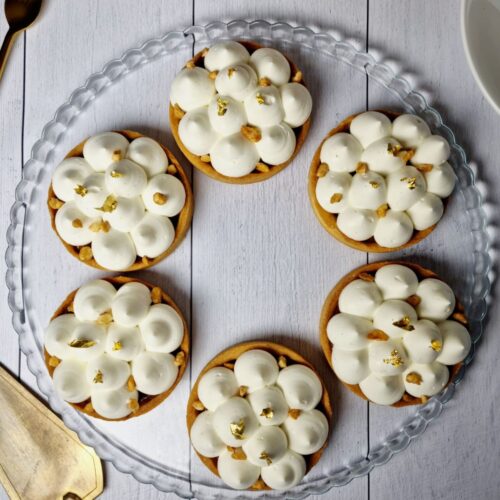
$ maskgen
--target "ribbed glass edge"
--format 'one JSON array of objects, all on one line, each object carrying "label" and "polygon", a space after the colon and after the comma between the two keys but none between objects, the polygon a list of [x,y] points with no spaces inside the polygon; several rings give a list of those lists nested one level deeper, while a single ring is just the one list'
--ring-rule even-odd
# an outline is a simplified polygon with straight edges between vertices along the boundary
[{"label": "ribbed glass edge", "polygon": [[[372,54],[358,51],[353,44],[341,39],[335,32],[319,32],[307,27],[278,22],[236,20],[228,23],[215,22],[202,26],[192,26],[182,31],[174,31],[145,43],[141,47],[129,50],[120,58],[106,64],[103,70],[90,76],[86,82],[72,93],[67,102],[58,108],[53,119],[43,127],[41,137],[33,146],[30,158],[24,166],[22,179],[16,189],[15,201],[11,210],[11,222],[7,232],[8,247],[6,252],[8,300],[13,316],[12,323],[19,336],[20,348],[26,356],[29,369],[35,375],[40,389],[55,412],[59,413],[67,426],[77,432],[82,442],[93,447],[101,458],[111,461],[118,470],[131,474],[140,482],[151,484],[163,491],[173,492],[182,497],[222,498],[224,489],[188,482],[183,478],[170,476],[130,455],[125,447],[105,438],[94,430],[93,424],[59,399],[37,351],[36,342],[24,318],[22,268],[22,250],[25,213],[41,169],[72,122],[95,98],[113,83],[146,64],[182,48],[191,47],[193,42],[211,44],[214,40],[226,38],[241,39],[259,39],[263,41],[298,44],[328,56],[340,59],[391,90],[409,110],[421,116],[435,130],[447,139],[451,147],[451,160],[455,169],[464,199],[474,245],[473,260],[473,273],[468,279],[469,296],[465,298],[464,303],[469,318],[474,345],[480,340],[487,307],[486,299],[491,287],[489,276],[492,263],[489,253],[490,243],[486,228],[487,218],[482,206],[482,197],[475,185],[474,174],[468,165],[463,149],[457,144],[453,133],[443,122],[438,112],[428,105],[424,97],[413,89],[406,79],[394,73],[389,66],[376,60]],[[312,494],[321,494],[336,486],[345,485],[356,477],[366,475],[376,466],[384,464],[395,454],[406,448],[410,442],[423,433],[429,423],[437,417],[454,392],[474,354],[474,346],[454,383],[423,406],[383,443],[370,450],[368,455],[338,470],[330,476],[308,482],[286,493],[288,498],[300,499]],[[259,498],[267,497],[265,493],[257,494]],[[184,489],[179,486],[180,480],[185,483]],[[246,498],[242,493],[234,498]]]}]

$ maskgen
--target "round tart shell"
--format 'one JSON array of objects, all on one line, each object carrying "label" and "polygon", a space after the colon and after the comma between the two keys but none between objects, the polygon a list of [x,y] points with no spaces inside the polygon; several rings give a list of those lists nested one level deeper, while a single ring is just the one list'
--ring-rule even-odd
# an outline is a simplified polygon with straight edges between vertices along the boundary
[{"label": "round tart shell", "polygon": [[[357,113],[346,118],[327,134],[319,146],[315,153],[309,170],[308,189],[310,201],[315,214],[323,227],[340,242],[352,248],[365,252],[380,253],[395,252],[412,246],[418,243],[428,236],[435,228],[439,222],[422,231],[414,229],[413,234],[410,240],[402,246],[389,248],[378,245],[375,241],[373,237],[363,241],[357,241],[350,238],[341,231],[337,225],[337,218],[338,214],[332,214],[323,209],[316,198],[316,187],[318,180],[317,171],[321,164],[320,156],[322,146],[327,139],[336,134],[342,132],[349,133],[351,121],[361,113]],[[385,115],[392,121],[400,115],[399,113],[383,110],[374,110]],[[444,210],[446,210],[447,202],[448,198],[442,199]]]},{"label": "round tart shell", "polygon": [[[297,364],[305,365],[312,370],[317,375],[323,386],[323,394],[317,408],[324,413],[327,418],[330,425],[329,435],[331,431],[331,423],[333,412],[331,402],[326,387],[314,366],[299,354],[291,349],[283,345],[266,341],[251,341],[235,345],[223,351],[213,358],[203,369],[199,375],[192,389],[188,402],[186,419],[189,434],[194,421],[201,412],[197,410],[193,407],[193,403],[198,400],[198,384],[207,371],[215,367],[222,366],[231,367],[239,356],[241,356],[244,352],[255,349],[260,349],[266,351],[271,354],[276,358],[283,355],[287,359],[288,365]],[[328,437],[322,448],[315,453],[304,457],[306,461],[306,474],[316,465],[328,443]],[[203,456],[195,450],[199,458],[212,473],[219,476],[217,465],[218,457],[210,458]],[[248,489],[253,490],[271,490],[271,488],[265,484],[261,477]]]},{"label": "round tart shell", "polygon": [[[362,266],[352,271],[341,279],[329,294],[323,306],[320,319],[320,341],[325,357],[333,370],[332,358],[333,346],[328,337],[327,332],[327,325],[332,316],[339,313],[338,300],[341,292],[347,285],[361,276],[367,273],[373,276],[377,270],[387,265],[398,264],[409,268],[414,271],[420,281],[427,278],[434,278],[442,280],[437,274],[432,271],[417,264],[404,261],[383,261]],[[427,399],[417,398],[405,392],[401,400],[389,406],[397,408],[425,403]],[[457,321],[467,326],[468,324],[465,316],[463,307],[456,297],[456,306],[450,318],[455,315],[459,315],[463,321]],[[450,376],[446,386],[450,384],[456,376],[464,363],[461,362],[454,365],[448,366]],[[369,400],[363,393],[358,385],[347,384],[338,378],[346,387],[364,400]]]},{"label": "round tart shell", "polygon": [[[184,238],[190,226],[193,214],[194,206],[194,199],[189,179],[182,167],[171,151],[160,144],[167,156],[169,163],[174,165],[177,171],[173,175],[181,181],[184,187],[186,195],[185,205],[179,214],[175,217],[178,221],[174,222],[175,230],[175,236],[172,243],[165,252],[153,259],[148,258],[147,263],[143,262],[141,257],[137,256],[135,262],[128,268],[119,272],[129,272],[147,269],[155,265],[173,252],[180,244]],[[64,241],[57,231],[55,223],[55,218],[57,210],[50,207],[49,203],[52,198],[57,198],[52,188],[52,182],[48,191],[48,208],[51,220],[51,224],[52,228],[68,252],[81,262],[98,269],[109,271],[110,270],[101,266],[95,261],[94,257],[88,260],[83,260],[79,258],[79,249],[90,244],[80,247],[71,245]],[[135,139],[146,136],[137,132],[129,130],[114,131],[127,138],[130,142]],[[83,157],[83,147],[87,139],[70,151],[65,158],[78,157]]]},{"label": "round tart shell", "polygon": [[[300,150],[308,134],[311,123],[311,117],[301,126],[292,129],[296,137],[296,147],[291,157],[286,162],[273,166],[268,164],[269,172],[262,172],[254,171],[249,174],[239,177],[232,177],[220,174],[212,167],[211,163],[202,161],[201,157],[190,152],[182,142],[179,135],[179,124],[181,119],[176,116],[174,107],[170,104],[169,107],[169,114],[171,129],[176,142],[178,146],[193,166],[208,176],[216,180],[232,184],[248,184],[263,181],[275,175],[288,166]],[[237,41],[242,45],[251,53],[264,46],[254,42],[244,41]],[[204,67],[203,62],[205,49],[196,54],[191,60],[197,66]],[[297,66],[289,59],[285,56],[290,64],[291,72],[290,83],[298,70]],[[306,86],[302,79],[300,83]]]},{"label": "round tart shell", "polygon": [[[100,415],[92,408],[91,412],[85,409],[86,405],[90,402],[90,398],[80,403],[67,403],[77,410],[90,416],[104,420],[111,421],[124,421],[144,414],[155,408],[163,402],[173,391],[181,379],[185,371],[190,351],[190,338],[187,323],[181,311],[170,296],[161,289],[161,302],[170,306],[174,309],[181,318],[184,326],[184,335],[180,347],[171,353],[174,356],[182,351],[184,354],[184,363],[179,366],[177,378],[169,389],[157,395],[146,395],[139,392],[139,409],[125,417],[116,419],[109,419]],[[111,283],[116,287],[120,287],[126,283],[135,282],[142,283],[150,289],[159,288],[148,282],[139,279],[122,276],[108,277],[102,279]],[[68,313],[68,309],[73,303],[77,290],[71,292],[55,312],[51,319],[52,320],[61,315]],[[50,366],[49,361],[51,356],[44,348],[45,362],[51,378],[53,375],[55,367]]]}]

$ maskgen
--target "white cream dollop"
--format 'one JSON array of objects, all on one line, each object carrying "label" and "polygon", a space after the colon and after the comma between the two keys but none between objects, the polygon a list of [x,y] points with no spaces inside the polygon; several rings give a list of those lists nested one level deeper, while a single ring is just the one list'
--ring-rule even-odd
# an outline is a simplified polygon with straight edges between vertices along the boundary
[{"label": "white cream dollop", "polygon": [[103,354],[105,347],[105,340],[106,332],[104,327],[90,322],[79,322],[72,331],[70,339],[68,343],[69,348],[67,358],[76,359],[83,362],[87,362]]},{"label": "white cream dollop", "polygon": [[390,376],[381,376],[371,372],[364,380],[359,383],[359,386],[365,396],[372,402],[383,405],[391,405],[399,401],[402,397],[405,391],[405,387],[402,379],[400,375]]},{"label": "white cream dollop", "polygon": [[146,186],[147,182],[147,176],[145,170],[138,164],[128,159],[122,159],[111,164],[107,169],[105,173],[105,184],[108,191],[113,193],[118,196],[127,198],[131,198],[139,196]]},{"label": "white cream dollop", "polygon": [[98,172],[104,172],[107,168],[114,160],[115,155],[125,157],[129,146],[129,142],[126,137],[116,132],[105,132],[91,137],[86,140],[83,146],[83,156],[93,169]]},{"label": "white cream dollop", "polygon": [[425,180],[421,173],[413,166],[405,166],[387,176],[387,200],[391,209],[397,211],[402,211],[406,210],[416,203],[425,193],[426,189],[426,185]]},{"label": "white cream dollop", "polygon": [[284,490],[289,489],[297,485],[303,478],[306,472],[306,463],[303,456],[289,449],[278,463],[274,463],[267,467],[262,469],[261,474],[263,481],[271,488],[275,490]]},{"label": "white cream dollop", "polygon": [[318,179],[315,190],[317,201],[323,209],[330,213],[339,213],[348,207],[348,195],[352,180],[352,176],[347,172],[339,172],[329,171],[326,175]]},{"label": "white cream dollop", "polygon": [[312,98],[308,90],[304,85],[293,82],[284,84],[280,88],[282,105],[284,112],[284,121],[293,128],[301,126],[306,122],[310,115],[312,110]]},{"label": "white cream dollop", "polygon": [[111,307],[113,319],[121,325],[130,327],[139,325],[147,316],[150,310],[151,296],[149,288],[144,284],[137,282],[129,282],[121,286],[112,301]]},{"label": "white cream dollop", "polygon": [[112,228],[127,234],[143,219],[145,212],[145,206],[140,196],[132,198],[118,197],[115,199],[117,207],[110,212],[103,212],[103,219],[109,222]]},{"label": "white cream dollop", "polygon": [[338,303],[340,312],[360,316],[368,319],[372,319],[375,312],[382,302],[382,297],[378,288],[374,282],[365,281],[361,279],[352,280],[347,286],[345,286],[339,296]]},{"label": "white cream dollop", "polygon": [[242,126],[246,124],[247,120],[243,104],[229,96],[216,94],[211,100],[208,107],[208,115],[211,125],[215,132],[223,136],[231,135],[239,132]]},{"label": "white cream dollop", "polygon": [[175,351],[181,344],[184,334],[184,324],[181,318],[174,308],[167,304],[156,304],[151,306],[145,318],[140,322],[139,327],[147,350],[153,352],[158,352],[169,353]]},{"label": "white cream dollop", "polygon": [[377,221],[374,233],[375,242],[382,247],[391,248],[395,248],[406,244],[412,237],[414,228],[411,219],[405,212],[393,210],[389,210],[385,215]]},{"label": "white cream dollop", "polygon": [[106,340],[106,351],[109,356],[126,361],[131,361],[144,350],[144,346],[140,331],[137,327],[128,327],[120,325],[116,323],[111,323],[108,328]]},{"label": "white cream dollop", "polygon": [[442,337],[443,344],[438,356],[437,361],[446,365],[453,365],[462,362],[469,352],[472,344],[470,335],[467,329],[457,321],[447,320],[438,324]]},{"label": "white cream dollop", "polygon": [[439,165],[447,161],[450,155],[450,147],[446,139],[438,135],[430,135],[423,140],[421,144],[417,147],[414,155],[410,161],[414,164],[424,164]]},{"label": "white cream dollop", "polygon": [[110,270],[126,270],[136,261],[136,250],[132,240],[129,235],[114,229],[112,229],[107,232],[101,231],[97,233],[92,242],[92,250],[94,258],[99,265]]},{"label": "white cream dollop", "polygon": [[374,329],[373,324],[370,320],[356,315],[341,312],[332,316],[327,325],[327,334],[331,343],[343,350],[349,351],[361,349],[367,346],[368,342],[367,337],[368,333]]},{"label": "white cream dollop", "polygon": [[192,153],[196,155],[202,155],[209,154],[212,147],[217,140],[218,136],[212,127],[208,115],[208,109],[206,106],[194,109],[186,113],[180,121],[178,130],[180,139],[187,149]]},{"label": "white cream dollop", "polygon": [[257,88],[257,76],[253,68],[246,64],[237,64],[239,65],[228,66],[219,72],[215,81],[215,86],[219,95],[226,95],[238,101],[242,101],[252,92]]},{"label": "white cream dollop", "polygon": [[53,373],[53,382],[56,390],[61,397],[66,401],[72,403],[79,403],[89,399],[91,392],[91,387],[86,378],[86,372],[85,363],[72,359],[68,359],[61,362],[55,369]]},{"label": "white cream dollop", "polygon": [[354,172],[357,166],[360,161],[363,148],[358,140],[352,135],[348,133],[337,133],[325,140],[321,148],[320,155],[320,162],[327,164],[330,170],[336,172]]},{"label": "white cream dollop", "polygon": [[130,367],[127,362],[113,357],[104,352],[102,355],[89,361],[86,368],[86,375],[88,383],[91,385],[93,392],[101,390],[112,390],[117,389],[125,385],[130,375]]},{"label": "white cream dollop", "polygon": [[268,78],[273,84],[278,86],[286,84],[289,81],[291,73],[290,65],[282,53],[273,48],[260,48],[251,54],[250,59],[250,63],[255,69],[259,78]]},{"label": "white cream dollop", "polygon": [[429,127],[425,121],[416,115],[410,114],[402,114],[393,121],[392,128],[392,136],[402,143],[406,147],[415,148],[421,144],[431,133]]},{"label": "white cream dollop", "polygon": [[[256,417],[252,409],[246,399],[239,397],[232,397],[218,406],[214,412],[214,428],[218,436],[226,445],[236,447],[241,447],[260,427]],[[233,430],[236,424],[242,432],[238,433]]]},{"label": "white cream dollop", "polygon": [[86,177],[90,175],[93,170],[85,159],[80,157],[71,157],[63,160],[55,169],[52,178],[52,188],[57,198],[65,202],[73,200],[75,197],[75,189],[78,185],[82,185]]},{"label": "white cream dollop", "polygon": [[71,245],[80,246],[85,245],[91,242],[94,235],[89,228],[90,224],[95,221],[80,211],[75,201],[68,201],[61,208],[57,210],[55,217],[55,225],[58,233],[65,242]]},{"label": "white cream dollop", "polygon": [[442,198],[448,197],[453,191],[456,181],[456,177],[452,168],[448,162],[445,162],[439,165],[434,165],[430,171],[424,173],[428,192],[436,195]]},{"label": "white cream dollop", "polygon": [[[449,379],[449,371],[446,365],[436,362],[428,364],[412,364],[405,373],[404,384],[407,393],[415,397],[427,396],[428,397],[433,396],[441,391],[446,385]],[[420,379],[419,383],[410,382],[407,378],[407,374],[418,374]]]},{"label": "white cream dollop", "polygon": [[51,320],[45,332],[45,348],[49,354],[60,359],[66,359],[71,357],[71,352],[72,350],[69,344],[73,338],[73,332],[78,324],[77,320],[73,314],[63,314]]},{"label": "white cream dollop", "polygon": [[200,380],[198,384],[198,398],[207,409],[214,412],[219,406],[230,398],[236,395],[239,386],[233,371],[224,367],[215,367],[206,372]]},{"label": "white cream dollop", "polygon": [[413,363],[431,363],[437,358],[442,345],[442,335],[437,325],[431,320],[421,319],[414,323],[414,330],[403,336],[403,343]]},{"label": "white cream dollop", "polygon": [[259,154],[254,144],[248,141],[239,133],[219,139],[214,145],[210,151],[211,162],[214,169],[224,175],[231,177],[241,177],[252,172],[259,160]]},{"label": "white cream dollop", "polygon": [[290,126],[285,123],[281,123],[270,127],[265,127],[261,129],[261,139],[255,145],[261,159],[266,163],[270,165],[277,165],[285,162],[291,158],[296,146],[296,138],[294,133]]},{"label": "white cream dollop", "polygon": [[125,387],[121,387],[120,389],[107,391],[105,390],[97,390],[92,392],[91,398],[92,406],[97,413],[102,416],[109,419],[118,419],[127,417],[132,411],[130,404],[132,400],[137,401],[138,399],[138,394],[136,390],[130,391]]},{"label": "white cream dollop", "polygon": [[294,451],[302,455],[309,455],[318,451],[324,444],[328,436],[329,428],[328,421],[325,415],[319,410],[314,409],[310,411],[301,411],[298,418],[288,417],[285,421],[282,427],[288,439],[289,448]]},{"label": "white cream dollop", "polygon": [[371,144],[380,139],[391,136],[392,126],[390,119],[382,113],[374,111],[369,111],[360,114],[353,119],[350,125],[350,132],[361,144],[363,148],[367,148]]},{"label": "white cream dollop", "polygon": [[153,259],[164,253],[170,246],[174,240],[175,236],[175,229],[173,224],[169,218],[151,213],[146,213],[139,223],[131,230],[130,235],[135,246],[136,252],[141,257],[145,256]]},{"label": "white cream dollop", "polygon": [[165,172],[168,166],[168,158],[164,150],[158,142],[148,137],[139,137],[130,142],[127,154],[127,158],[134,162],[144,169],[148,177],[151,177]]},{"label": "white cream dollop", "polygon": [[390,299],[381,303],[373,313],[373,324],[376,329],[380,329],[392,338],[401,339],[405,332],[412,332],[417,321],[417,313],[413,307],[405,301],[394,299]]},{"label": "white cream dollop", "polygon": [[250,393],[263,387],[274,384],[278,378],[279,368],[276,359],[269,353],[263,350],[257,349],[247,351],[239,356],[234,365],[234,373],[240,386],[246,386]]},{"label": "white cream dollop", "polygon": [[233,41],[224,41],[213,45],[208,50],[204,58],[204,66],[210,71],[220,71],[229,66],[248,62],[250,55],[245,47],[240,43]]},{"label": "white cream dollop", "polygon": [[108,195],[110,194],[107,189],[105,183],[105,177],[104,173],[93,173],[87,177],[81,186],[85,189],[79,193],[81,194],[76,193],[74,200],[77,204],[78,208],[89,217],[99,217],[103,214],[100,209],[103,205]]},{"label": "white cream dollop", "polygon": [[417,289],[417,294],[420,298],[420,302],[417,307],[418,316],[435,321],[439,321],[447,319],[453,311],[456,305],[455,296],[452,290],[447,284],[440,280],[433,278],[429,278],[421,281]]},{"label": "white cream dollop", "polygon": [[286,367],[279,372],[278,378],[276,383],[282,390],[288,405],[294,409],[307,410],[311,410],[317,406],[321,399],[323,392],[323,387],[321,381],[311,368],[300,364],[294,364]]},{"label": "white cream dollop", "polygon": [[412,221],[413,225],[416,230],[424,230],[436,224],[443,216],[444,208],[442,201],[439,197],[431,193],[427,192],[424,196],[407,210],[407,212]]},{"label": "white cream dollop", "polygon": [[363,241],[371,238],[374,234],[377,221],[377,217],[375,211],[371,210],[356,209],[352,207],[348,206],[337,216],[337,225],[340,231],[352,240],[359,241]]},{"label": "white cream dollop", "polygon": [[172,105],[177,104],[180,108],[186,112],[202,106],[207,106],[215,92],[215,88],[214,81],[210,78],[209,73],[206,69],[199,67],[185,68],[176,75],[172,83],[170,93],[170,101]]},{"label": "white cream dollop", "polygon": [[361,161],[367,164],[370,171],[373,171],[387,176],[388,175],[402,168],[404,164],[402,160],[398,155],[391,152],[394,147],[400,146],[400,143],[392,137],[385,137],[370,144],[363,152],[361,156]]},{"label": "white cream dollop", "polygon": [[263,468],[277,462],[285,456],[287,450],[288,442],[285,433],[278,426],[267,426],[263,427],[259,427],[248,440],[244,443],[242,447],[249,461],[255,465]]},{"label": "white cream dollop", "polygon": [[340,349],[334,346],[332,353],[332,364],[334,372],[340,379],[348,384],[358,384],[370,374],[368,363],[368,353],[367,349],[362,349],[354,351]]},{"label": "white cream dollop", "polygon": [[80,287],[77,291],[74,298],[73,303],[74,314],[79,321],[96,321],[101,314],[111,309],[111,303],[116,293],[115,287],[109,281],[97,279],[89,282]]},{"label": "white cream dollop", "polygon": [[408,365],[408,357],[401,342],[396,340],[389,340],[385,341],[377,341],[371,342],[368,351],[368,361],[371,372],[377,375],[386,376],[391,376],[401,374]]},{"label": "white cream dollop", "polygon": [[149,352],[145,351],[132,360],[132,372],[138,391],[148,395],[158,395],[168,390],[174,383],[178,374],[178,367],[175,363],[175,357],[169,353]]},{"label": "white cream dollop", "polygon": [[352,180],[348,194],[348,205],[357,209],[364,209],[375,210],[385,203],[387,199],[387,192],[385,180],[382,176],[372,171],[369,171],[364,174],[356,174],[352,176]]},{"label": "white cream dollop", "polygon": [[210,411],[204,411],[197,416],[190,430],[190,438],[194,448],[197,452],[206,457],[212,458],[217,457],[223,453],[226,449],[226,447],[220,438],[216,434],[213,423],[214,414]]},{"label": "white cream dollop", "polygon": [[261,468],[252,464],[247,460],[234,459],[231,452],[224,450],[219,456],[217,463],[218,472],[222,480],[231,487],[238,490],[243,490],[248,488],[254,484],[258,480],[261,470]]},{"label": "white cream dollop", "polygon": [[287,417],[289,408],[282,391],[279,387],[269,386],[257,390],[249,394],[247,398],[258,419],[259,423],[263,426],[274,425],[281,425]]},{"label": "white cream dollop", "polygon": [[[172,217],[180,213],[185,204],[186,198],[186,193],[182,182],[174,176],[169,174],[160,174],[151,178],[142,194],[142,199],[147,210],[152,213],[169,217]],[[166,197],[165,202],[159,204],[155,199],[157,193]]]},{"label": "white cream dollop", "polygon": [[244,103],[246,113],[249,123],[261,127],[268,127],[279,124],[284,118],[284,111],[279,90],[272,85],[267,87],[259,87],[245,98]]},{"label": "white cream dollop", "polygon": [[418,286],[418,279],[413,270],[406,266],[395,264],[389,264],[378,269],[375,274],[375,282],[382,294],[384,300],[393,299],[405,299],[415,294]]}]

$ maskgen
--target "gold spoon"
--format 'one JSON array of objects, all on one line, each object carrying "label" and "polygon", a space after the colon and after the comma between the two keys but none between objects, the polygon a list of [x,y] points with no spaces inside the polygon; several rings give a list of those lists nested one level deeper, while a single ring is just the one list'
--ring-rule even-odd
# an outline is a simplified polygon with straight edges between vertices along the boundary
[{"label": "gold spoon", "polygon": [[42,0],[5,0],[5,13],[6,19],[9,25],[9,29],[6,35],[0,51],[0,80],[3,74],[10,49],[16,36],[21,32],[29,27],[36,20],[41,8]]}]

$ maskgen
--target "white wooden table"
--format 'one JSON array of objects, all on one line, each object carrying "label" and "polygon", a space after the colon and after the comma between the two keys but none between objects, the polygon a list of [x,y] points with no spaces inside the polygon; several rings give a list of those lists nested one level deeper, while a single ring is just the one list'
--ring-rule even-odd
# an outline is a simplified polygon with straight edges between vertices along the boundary
[{"label": "white wooden table", "polygon": [[[489,106],[476,86],[466,64],[459,32],[458,0],[388,0],[384,2],[364,0],[299,0],[256,2],[221,0],[164,1],[156,0],[48,0],[38,22],[16,41],[0,89],[0,234],[5,234],[16,185],[20,179],[23,164],[43,126],[52,116],[55,109],[87,76],[130,47],[165,32],[215,20],[254,19],[284,20],[325,29],[335,28],[349,37],[359,39],[371,50],[380,50],[393,56],[406,72],[411,72],[432,94],[431,102],[442,114],[476,164],[488,204],[494,208],[500,199],[500,119]],[[500,413],[498,353],[500,348],[495,326],[500,322],[500,307],[490,310],[487,329],[473,363],[455,396],[446,407],[444,416],[408,449],[369,475],[328,493],[323,498],[360,499],[406,498],[495,499],[500,497]],[[236,276],[237,260],[230,257],[223,262],[215,258],[219,249],[198,229],[210,221],[200,210],[195,215],[192,239],[184,243],[187,248],[183,262],[192,263],[193,283],[201,286],[218,273],[236,274],[232,280],[219,279],[218,304],[233,295],[241,294],[241,308],[245,303],[245,276]],[[0,361],[30,386],[36,385],[20,353],[7,304],[6,286],[2,283],[0,290]],[[133,498],[150,499],[170,496],[121,473],[106,463],[104,499]],[[241,249],[232,242],[239,232],[237,223],[216,237],[224,237],[234,252]],[[212,258],[208,274],[200,272],[206,254],[192,252],[193,246],[205,247]],[[344,272],[365,261],[366,255],[350,256]],[[193,297],[193,306],[201,315],[205,306],[199,297]],[[260,270],[258,256],[250,256],[249,269]],[[199,173],[195,173],[195,192],[205,181]],[[201,199],[201,207],[215,203],[211,194]],[[380,421],[369,421],[367,416],[366,429],[382,425]],[[456,235],[447,245],[460,245],[460,235]],[[0,254],[5,252],[5,238],[0,236]],[[262,241],[274,236],[263,228]],[[0,35],[6,30],[6,22],[0,18]],[[3,259],[0,263],[0,277],[6,273]],[[248,222],[256,213],[243,216]],[[182,295],[185,305],[191,298]]]}]

